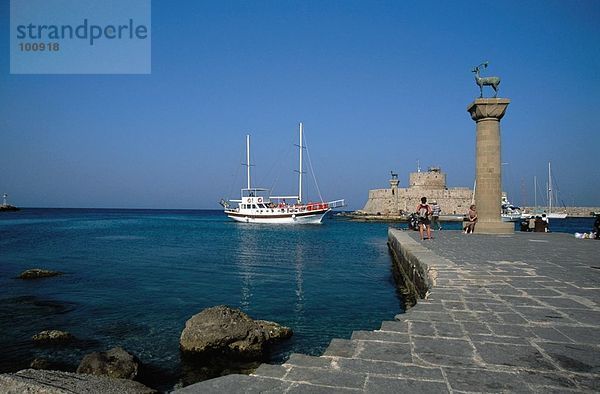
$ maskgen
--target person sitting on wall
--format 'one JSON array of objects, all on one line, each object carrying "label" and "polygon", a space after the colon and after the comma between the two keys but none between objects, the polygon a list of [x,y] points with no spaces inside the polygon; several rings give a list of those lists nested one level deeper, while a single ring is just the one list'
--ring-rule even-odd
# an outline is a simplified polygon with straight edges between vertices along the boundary
[{"label": "person sitting on wall", "polygon": [[469,211],[467,215],[468,222],[465,228],[464,233],[466,234],[470,234],[474,232],[475,225],[477,221],[477,217],[476,206],[475,204],[472,204],[469,209]]},{"label": "person sitting on wall", "polygon": [[593,226],[593,231],[595,234],[595,239],[600,239],[600,214],[596,214],[596,218],[594,223]]},{"label": "person sitting on wall", "polygon": [[541,216],[537,216],[535,219],[535,225],[534,232],[547,232],[547,223],[543,220]]},{"label": "person sitting on wall", "polygon": [[432,222],[431,227],[437,230],[441,230],[442,228],[441,223],[440,225],[439,218],[441,213],[441,209],[436,200],[435,202],[435,199],[432,203]]}]

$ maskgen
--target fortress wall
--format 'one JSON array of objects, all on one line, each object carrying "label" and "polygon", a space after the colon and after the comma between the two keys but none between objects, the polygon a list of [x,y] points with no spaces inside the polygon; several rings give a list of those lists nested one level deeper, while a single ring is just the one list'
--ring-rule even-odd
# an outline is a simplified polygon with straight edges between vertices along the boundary
[{"label": "fortress wall", "polygon": [[369,191],[369,198],[362,211],[369,214],[395,215],[400,214],[400,211],[410,213],[416,210],[416,207],[420,202],[421,197],[426,196],[429,203],[436,199],[442,210],[442,214],[462,214],[466,213],[471,202],[472,194],[471,189],[467,188],[436,189],[432,190],[419,189],[410,187],[412,188],[398,188],[396,192],[392,195],[392,189],[378,189]]},{"label": "fortress wall", "polygon": [[362,210],[368,213],[375,214],[379,213],[383,215],[395,215],[399,214],[397,206],[399,199],[397,191],[402,189],[395,189],[393,194],[391,189],[376,189],[369,191],[369,199]]}]

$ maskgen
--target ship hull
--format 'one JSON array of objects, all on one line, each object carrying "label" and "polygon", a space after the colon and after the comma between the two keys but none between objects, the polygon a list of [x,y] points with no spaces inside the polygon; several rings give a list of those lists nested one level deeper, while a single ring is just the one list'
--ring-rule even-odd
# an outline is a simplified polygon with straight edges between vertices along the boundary
[{"label": "ship hull", "polygon": [[309,212],[300,213],[272,214],[258,214],[242,213],[234,211],[225,211],[228,217],[237,222],[246,223],[269,224],[320,224],[325,216],[331,209],[326,209],[324,210],[317,210]]}]

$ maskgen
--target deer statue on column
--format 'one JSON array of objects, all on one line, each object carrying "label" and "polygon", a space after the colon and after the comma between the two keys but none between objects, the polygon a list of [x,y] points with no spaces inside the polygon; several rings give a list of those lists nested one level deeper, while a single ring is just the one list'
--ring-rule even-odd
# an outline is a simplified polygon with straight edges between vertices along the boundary
[{"label": "deer statue on column", "polygon": [[480,98],[483,98],[483,86],[490,86],[494,89],[495,95],[494,93],[494,98],[498,97],[497,96],[498,90],[498,86],[500,83],[500,77],[480,77],[480,68],[487,68],[489,62],[487,61],[473,68],[472,71],[475,75],[475,79],[476,83],[480,88]]}]

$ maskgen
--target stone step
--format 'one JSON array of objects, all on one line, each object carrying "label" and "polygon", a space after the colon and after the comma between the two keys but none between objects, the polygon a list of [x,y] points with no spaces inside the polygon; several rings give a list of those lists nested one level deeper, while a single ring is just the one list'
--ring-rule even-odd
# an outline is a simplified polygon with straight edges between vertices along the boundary
[{"label": "stone step", "polygon": [[285,363],[284,366],[295,366],[316,368],[327,369],[332,369],[332,359],[327,357],[321,357],[305,355],[303,354],[293,353]]},{"label": "stone step", "polygon": [[407,333],[388,332],[380,331],[353,331],[351,338],[352,340],[375,341],[391,342],[404,343],[410,343],[410,339]]},{"label": "stone step", "polygon": [[329,345],[323,354],[323,356],[340,357],[352,358],[357,352],[359,346],[359,342],[355,340],[349,340],[345,339],[333,338]]}]

